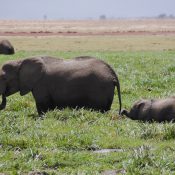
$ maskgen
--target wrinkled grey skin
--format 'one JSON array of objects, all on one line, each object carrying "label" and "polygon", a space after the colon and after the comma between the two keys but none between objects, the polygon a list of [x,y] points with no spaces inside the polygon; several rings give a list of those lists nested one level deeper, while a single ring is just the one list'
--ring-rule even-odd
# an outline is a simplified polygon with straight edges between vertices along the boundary
[{"label": "wrinkled grey skin", "polygon": [[126,116],[134,120],[151,121],[163,122],[164,121],[175,121],[175,96],[164,99],[145,100],[140,100],[136,102],[135,102],[133,106],[129,112],[126,109],[122,110],[121,114]]},{"label": "wrinkled grey skin", "polygon": [[9,54],[14,54],[15,53],[14,48],[11,43],[7,40],[4,40],[0,41],[0,54],[11,55]]},{"label": "wrinkled grey skin", "polygon": [[120,107],[119,114],[121,110],[121,103],[120,86],[118,78],[113,70],[109,65],[102,61],[95,58],[86,56],[74,58],[70,60],[66,60],[50,57],[45,56],[43,57],[35,57],[17,61],[12,61],[7,63],[3,65],[0,75],[0,95],[3,95],[2,105],[1,103],[2,108],[6,108],[5,107],[6,102],[4,97],[11,95],[19,91],[21,95],[25,95],[31,91],[34,97],[36,104],[37,110],[40,115],[46,112],[55,108],[61,109],[67,107],[75,108],[78,107],[83,107],[104,112],[110,110],[113,99],[115,86],[117,87]]}]

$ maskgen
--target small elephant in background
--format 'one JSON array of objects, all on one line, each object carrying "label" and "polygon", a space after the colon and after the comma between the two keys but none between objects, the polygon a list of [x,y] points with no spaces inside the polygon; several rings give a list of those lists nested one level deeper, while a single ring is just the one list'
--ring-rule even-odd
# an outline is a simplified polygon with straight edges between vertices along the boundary
[{"label": "small elephant in background", "polygon": [[150,100],[146,99],[140,100],[134,103],[134,104],[129,112],[128,111],[124,109],[121,111],[121,115],[125,115],[129,118],[134,119],[132,120],[150,121],[164,122],[165,121],[175,121],[175,96],[170,97],[165,99],[154,99]]},{"label": "small elephant in background", "polygon": [[46,56],[41,57],[34,57],[21,60],[13,61],[8,62],[3,65],[0,75],[0,95],[2,95],[2,102],[0,105],[0,111],[6,107],[6,97],[11,95],[19,91],[22,96],[30,92],[33,94],[36,104],[37,110],[39,115],[41,115],[49,110],[53,110],[55,108],[61,109],[67,107],[75,108],[78,107],[83,107],[104,112],[110,110],[114,95],[114,90],[117,86],[120,107],[119,114],[121,110],[121,101],[120,86],[118,78],[115,72],[108,64],[101,60],[97,59],[93,57],[85,56],[78,57],[71,59],[67,60]]},{"label": "small elephant in background", "polygon": [[11,55],[9,54],[14,54],[15,53],[14,48],[11,43],[7,40],[4,40],[0,41],[0,54]]}]

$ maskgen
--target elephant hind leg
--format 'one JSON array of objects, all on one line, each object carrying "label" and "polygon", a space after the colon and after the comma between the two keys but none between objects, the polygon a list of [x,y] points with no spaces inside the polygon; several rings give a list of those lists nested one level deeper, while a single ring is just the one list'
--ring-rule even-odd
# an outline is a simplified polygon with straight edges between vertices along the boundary
[{"label": "elephant hind leg", "polygon": [[111,106],[112,102],[111,102],[106,105],[104,105],[100,111],[103,113],[104,113],[110,110],[111,108]]},{"label": "elephant hind leg", "polygon": [[109,111],[111,109],[112,101],[113,103],[114,93],[114,88],[113,86],[109,86],[109,88],[108,88],[104,91],[99,91],[98,98],[95,100],[97,100],[96,102],[99,109],[102,113]]},{"label": "elephant hind leg", "polygon": [[54,106],[52,101],[48,99],[45,99],[41,101],[36,101],[36,105],[37,109],[39,115],[42,115],[46,113],[47,111],[52,110],[56,107]]},{"label": "elephant hind leg", "polygon": [[103,113],[104,113],[110,110],[112,102],[113,99],[109,98],[108,99],[104,98],[106,99],[102,98],[98,98],[100,99],[94,99],[90,100],[89,105],[88,104],[89,108],[93,109],[97,111],[99,111]]}]

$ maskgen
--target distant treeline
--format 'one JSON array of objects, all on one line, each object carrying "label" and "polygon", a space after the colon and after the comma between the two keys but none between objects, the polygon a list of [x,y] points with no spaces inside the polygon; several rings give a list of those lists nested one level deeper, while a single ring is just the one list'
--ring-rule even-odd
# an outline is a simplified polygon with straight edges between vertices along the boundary
[{"label": "distant treeline", "polygon": [[172,18],[170,19],[175,18],[175,16],[172,14],[168,15],[164,13],[161,14],[156,17],[162,19]]},{"label": "distant treeline", "polygon": [[[165,19],[175,19],[175,16],[173,14],[167,15],[166,13],[162,13],[157,16],[149,17],[140,17],[142,18],[146,18],[144,19],[148,18],[152,18]],[[99,18],[100,20],[113,19],[117,19],[119,18],[111,17],[107,17],[107,16],[103,14],[104,15],[100,15]]]}]

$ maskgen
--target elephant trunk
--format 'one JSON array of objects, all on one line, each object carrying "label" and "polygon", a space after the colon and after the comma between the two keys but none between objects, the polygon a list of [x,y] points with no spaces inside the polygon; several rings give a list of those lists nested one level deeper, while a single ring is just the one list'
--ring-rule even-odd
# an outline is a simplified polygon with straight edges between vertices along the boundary
[{"label": "elephant trunk", "polygon": [[2,97],[2,101],[0,105],[0,110],[1,110],[5,109],[6,105],[6,97],[3,93]]},{"label": "elephant trunk", "polygon": [[121,114],[122,115],[124,115],[128,117],[129,119],[130,117],[129,113],[126,109],[122,109]]}]

